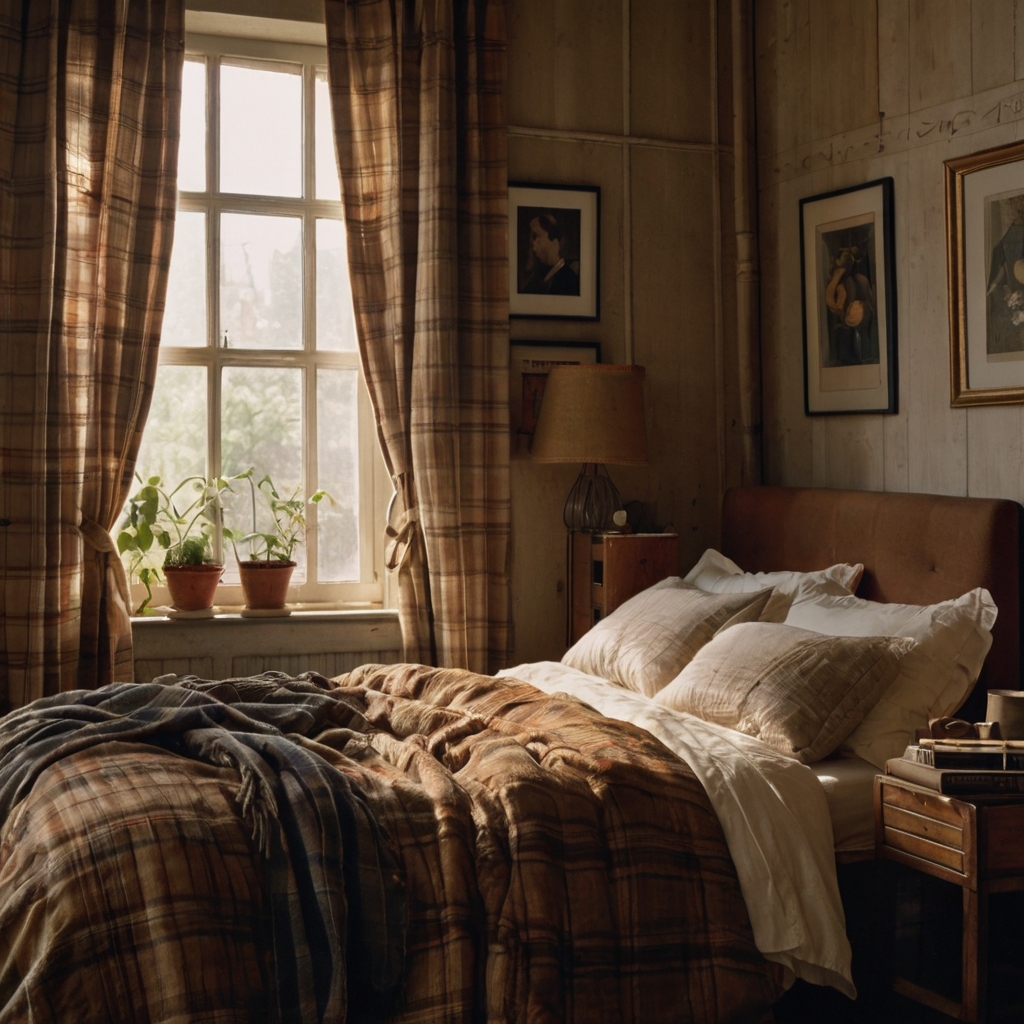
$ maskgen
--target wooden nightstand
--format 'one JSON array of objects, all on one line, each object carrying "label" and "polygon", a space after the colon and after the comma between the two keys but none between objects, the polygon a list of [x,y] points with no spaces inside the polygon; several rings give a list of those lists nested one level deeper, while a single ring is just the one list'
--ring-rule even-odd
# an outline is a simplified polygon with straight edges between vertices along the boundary
[{"label": "wooden nightstand", "polygon": [[568,539],[569,586],[567,626],[567,644],[572,645],[597,622],[635,594],[669,576],[678,574],[678,534],[634,534],[569,532]]},{"label": "wooden nightstand", "polygon": [[959,886],[962,891],[961,989],[959,1003],[907,979],[894,976],[892,989],[962,1021],[977,1022],[987,1019],[989,894],[1024,891],[1024,797],[946,796],[890,776],[877,776],[875,782],[876,849],[879,857],[899,863],[930,876]]}]

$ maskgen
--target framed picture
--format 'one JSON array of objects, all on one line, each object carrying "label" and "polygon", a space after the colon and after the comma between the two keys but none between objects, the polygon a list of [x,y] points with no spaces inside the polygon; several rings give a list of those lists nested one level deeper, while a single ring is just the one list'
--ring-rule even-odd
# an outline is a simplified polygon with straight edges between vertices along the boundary
[{"label": "framed picture", "polygon": [[1015,143],[946,162],[947,263],[949,283],[951,355],[951,406],[1024,402],[1024,143]]},{"label": "framed picture", "polygon": [[509,256],[510,316],[515,317],[552,318],[595,320],[599,317],[599,189],[595,187],[509,183]]},{"label": "framed picture", "polygon": [[512,341],[510,351],[510,408],[513,446],[512,451],[519,454],[529,453],[542,401],[547,374],[553,366],[600,363],[600,343],[572,342],[558,343]]},{"label": "framed picture", "polygon": [[807,414],[897,412],[896,307],[893,226],[893,179],[886,178],[800,200],[801,263],[803,307],[805,410]]}]

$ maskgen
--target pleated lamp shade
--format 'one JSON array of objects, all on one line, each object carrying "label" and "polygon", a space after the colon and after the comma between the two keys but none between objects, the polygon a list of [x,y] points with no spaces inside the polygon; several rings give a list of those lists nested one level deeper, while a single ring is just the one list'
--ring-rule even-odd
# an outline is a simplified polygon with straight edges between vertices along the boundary
[{"label": "pleated lamp shade", "polygon": [[566,527],[572,531],[598,532],[615,528],[614,516],[622,507],[618,492],[603,466],[607,464],[642,464],[647,462],[647,445],[643,398],[644,367],[629,365],[586,364],[554,367],[548,375],[532,447],[533,459],[547,463],[582,462],[583,468],[566,501],[563,516]]},{"label": "pleated lamp shade", "polygon": [[631,365],[586,364],[553,367],[547,376],[541,408],[531,450],[534,461],[549,463],[645,464],[647,460],[647,444],[643,397],[644,367]]}]

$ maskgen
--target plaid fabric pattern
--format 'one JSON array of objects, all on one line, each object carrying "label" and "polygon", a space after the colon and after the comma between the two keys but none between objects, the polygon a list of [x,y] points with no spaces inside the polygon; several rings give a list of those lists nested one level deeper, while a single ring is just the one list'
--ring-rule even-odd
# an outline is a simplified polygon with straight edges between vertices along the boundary
[{"label": "plaid fabric pattern", "polygon": [[182,0],[79,1],[59,6],[45,0],[25,0],[0,6],[0,402],[0,706],[18,706],[45,694],[133,676],[127,583],[109,532],[127,494],[154,380],[174,217],[182,41]]},{"label": "plaid fabric pattern", "polygon": [[[690,1021],[768,1022],[780,975],[755,949],[747,913],[717,819],[691,771],[644,731],[608,720],[572,698],[547,696],[523,683],[419,666],[367,666],[337,680],[337,688],[297,712],[294,681],[275,696],[292,741],[343,774],[385,831],[401,866],[408,907],[402,992],[397,1002],[375,998],[351,983],[372,969],[350,933],[348,1017],[411,1024],[488,1020],[618,1024]],[[243,1021],[268,1019],[275,1004],[274,917],[267,862],[255,845],[238,801],[238,771],[133,742],[126,736],[51,762],[0,828],[0,1024],[31,1018],[35,1021]],[[248,682],[197,685],[207,697],[252,701]]]},{"label": "plaid fabric pattern", "polygon": [[407,874],[409,914],[406,969],[408,1010],[394,1019],[404,1022],[477,1019],[563,1022],[567,1024],[772,1020],[770,1005],[780,994],[775,967],[763,960],[754,945],[749,919],[721,828],[701,785],[683,763],[643,730],[605,718],[572,697],[545,695],[525,683],[470,674],[462,670],[401,666],[364,666],[336,680],[345,693],[365,691],[366,717],[378,731],[369,733],[363,763],[388,777],[399,805],[378,807],[379,819],[400,849]]},{"label": "plaid fabric pattern", "polygon": [[330,85],[347,228],[350,268],[360,351],[386,463],[397,493],[389,525],[388,568],[394,572],[407,659],[485,671],[504,665],[509,646],[510,599],[508,569],[510,523],[508,413],[507,154],[505,101],[506,35],[504,0],[325,0]]}]

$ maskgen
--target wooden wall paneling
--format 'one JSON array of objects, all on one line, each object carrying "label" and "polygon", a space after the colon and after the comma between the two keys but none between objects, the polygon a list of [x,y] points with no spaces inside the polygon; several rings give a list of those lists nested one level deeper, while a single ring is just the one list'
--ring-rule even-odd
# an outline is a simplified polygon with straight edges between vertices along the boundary
[{"label": "wooden wall paneling", "polygon": [[[716,377],[714,291],[713,208],[715,166],[711,154],[688,152],[639,145],[632,147],[633,288],[634,344],[636,360],[647,367],[649,475],[656,488],[657,515],[661,524],[671,522],[680,533],[680,562],[693,562],[718,535],[720,489],[719,482],[717,389],[711,385]],[[672,203],[672,196],[686,196],[685,203]]]},{"label": "wooden wall paneling", "polygon": [[878,46],[877,70],[878,74],[878,109],[888,119],[907,114],[909,110],[909,0],[877,0],[876,18],[877,22]]},{"label": "wooden wall paneling", "polygon": [[[712,125],[711,62],[714,51],[711,35],[711,6],[707,1],[681,4],[676,0],[633,0],[630,6],[630,70],[631,98],[630,131],[635,136],[711,143],[713,139]],[[687,68],[686,75],[665,75],[665,69],[678,63]]]},{"label": "wooden wall paneling", "polygon": [[1014,25],[1015,51],[1014,65],[1015,69],[1015,80],[1024,79],[1024,0],[1014,0],[1014,11],[1015,21]]},{"label": "wooden wall paneling", "polygon": [[[774,62],[777,77],[776,82],[777,108],[775,112],[774,144],[770,152],[779,154],[813,138],[812,109],[812,94],[817,83],[813,83],[809,75],[792,73],[794,68],[806,69],[811,65],[811,0],[792,0],[792,2],[775,4],[776,23],[775,28]],[[763,8],[755,14],[755,18],[770,17]]]},{"label": "wooden wall paneling", "polygon": [[916,148],[907,154],[908,191],[912,198],[909,223],[907,290],[909,314],[901,335],[905,339],[903,367],[907,377],[910,412],[908,423],[910,491],[961,495],[966,493],[966,417],[963,409],[949,408],[949,340],[944,201],[943,161],[969,152],[969,139],[957,138],[945,143]]},{"label": "wooden wall paneling", "polygon": [[808,67],[811,82],[812,138],[822,138],[876,123],[878,108],[878,42],[874,0],[862,0],[856,4],[832,3],[813,3],[810,7],[810,61]]},{"label": "wooden wall paneling", "polygon": [[[715,20],[717,27],[717,81],[715,101],[718,117],[718,140],[724,146],[731,145],[733,136],[732,69],[732,45],[731,0],[711,0],[715,7]],[[754,48],[754,69],[760,69],[757,16],[755,8],[752,15],[753,28],[755,33]],[[755,123],[755,131],[759,131],[759,126]]]},{"label": "wooden wall paneling", "polygon": [[976,94],[1015,81],[1015,0],[972,0],[971,21],[971,48],[972,92]]},{"label": "wooden wall paneling", "polygon": [[908,183],[908,161],[904,155],[880,161],[877,171],[869,175],[867,180],[886,175],[893,176],[896,270],[898,411],[896,415],[883,415],[883,490],[909,492],[909,445],[908,425],[911,414],[908,383],[909,365],[905,339],[908,331],[913,329],[913,310],[909,303],[908,270],[911,253],[908,230],[911,206],[915,200]]},{"label": "wooden wall paneling", "polygon": [[[511,664],[560,658],[565,650],[566,624],[566,534],[562,518],[565,500],[580,470],[579,466],[538,464],[517,457],[511,464],[512,522],[511,558],[513,638]],[[613,479],[619,484],[618,467],[612,467]]]},{"label": "wooden wall paneling", "polygon": [[971,32],[972,0],[910,0],[910,110],[916,110],[971,95]]},{"label": "wooden wall paneling", "polygon": [[825,484],[829,487],[865,490],[882,490],[884,486],[883,417],[879,415],[829,417],[826,423],[825,445],[827,466]]},{"label": "wooden wall paneling", "polygon": [[623,131],[622,69],[622,0],[560,0],[555,5],[548,0],[517,0],[508,7],[509,47],[509,69],[507,94],[509,123],[567,130],[618,133]]},{"label": "wooden wall paneling", "polygon": [[[737,257],[733,161],[732,152],[725,152],[720,156],[719,173],[719,187],[721,218],[721,326],[720,335],[723,340],[721,357],[722,429],[722,452],[723,490],[741,483],[743,461],[745,448],[744,444],[739,375],[739,356],[737,290]],[[764,411],[762,407],[762,446],[764,446]],[[763,230],[764,220],[762,216],[757,230]],[[759,299],[764,303],[764,290],[762,286]],[[760,319],[764,324],[763,310]]]},{"label": "wooden wall paneling", "polygon": [[800,258],[799,200],[829,190],[829,174],[825,170],[780,183],[774,190],[772,213],[776,248],[762,259],[762,276],[772,294],[769,301],[774,302],[772,322],[763,321],[764,387],[768,440],[766,482],[799,486],[824,484],[825,449],[823,416],[806,416],[804,409],[803,312]]},{"label": "wooden wall paneling", "polygon": [[[623,153],[620,144],[512,134],[509,139],[509,180],[561,184],[584,184],[600,186],[600,320],[594,321],[513,319],[509,322],[514,340],[574,340],[597,341],[602,345],[601,362],[620,362],[625,357],[624,342],[626,328],[624,316]],[[682,202],[681,196],[665,196],[662,201],[671,204]]]},{"label": "wooden wall paneling", "polygon": [[[779,143],[779,131],[778,120],[782,113],[780,94],[784,70],[779,67],[780,31],[781,15],[776,5],[768,4],[759,6],[755,4],[753,9],[755,74],[757,107],[756,126],[760,184],[764,186],[766,179],[763,167],[772,167]],[[720,21],[725,21],[732,0],[720,0]],[[723,139],[731,136],[731,129],[728,134],[722,130],[721,135]],[[731,50],[731,42],[719,48]]]},{"label": "wooden wall paneling", "polygon": [[967,493],[973,497],[1011,498],[1020,502],[1024,497],[1024,406],[979,406],[967,408],[967,462],[968,468]]}]

